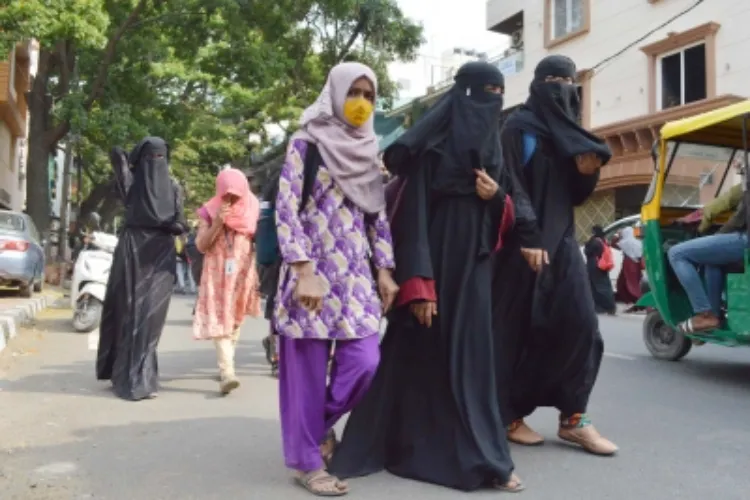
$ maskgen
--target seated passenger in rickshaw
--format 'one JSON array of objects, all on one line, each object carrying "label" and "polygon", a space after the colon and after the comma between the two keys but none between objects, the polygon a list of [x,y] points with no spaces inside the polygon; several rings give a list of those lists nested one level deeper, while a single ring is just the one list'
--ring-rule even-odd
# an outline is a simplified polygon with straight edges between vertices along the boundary
[{"label": "seated passenger in rickshaw", "polygon": [[[725,280],[724,266],[743,261],[748,241],[746,229],[745,203],[740,201],[733,216],[719,230],[716,234],[704,236],[680,243],[670,248],[668,252],[668,259],[692,306],[694,316],[678,326],[683,333],[708,331],[718,328],[721,322],[722,298]],[[703,266],[705,279],[705,288],[698,271],[697,266]]]}]

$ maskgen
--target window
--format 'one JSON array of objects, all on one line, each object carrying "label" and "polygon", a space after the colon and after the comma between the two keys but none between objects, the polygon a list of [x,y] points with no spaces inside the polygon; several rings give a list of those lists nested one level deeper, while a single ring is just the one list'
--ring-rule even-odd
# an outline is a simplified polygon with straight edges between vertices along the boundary
[{"label": "window", "polygon": [[659,79],[658,88],[660,99],[660,109],[666,109],[687,104],[707,98],[706,43],[700,43],[660,57],[658,63],[658,73]]},{"label": "window", "polygon": [[25,230],[25,226],[24,221],[22,216],[14,213],[5,212],[0,214],[0,229],[18,232],[22,232]]},{"label": "window", "polygon": [[552,18],[552,39],[557,39],[580,30],[584,28],[584,11],[583,0],[553,0]]}]

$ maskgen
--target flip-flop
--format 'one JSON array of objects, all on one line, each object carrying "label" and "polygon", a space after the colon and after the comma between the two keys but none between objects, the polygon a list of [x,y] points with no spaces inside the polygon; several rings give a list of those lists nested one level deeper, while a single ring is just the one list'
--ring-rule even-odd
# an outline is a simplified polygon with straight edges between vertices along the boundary
[{"label": "flip-flop", "polygon": [[691,317],[690,319],[678,324],[678,329],[681,333],[686,334],[692,333],[694,332],[692,319]]},{"label": "flip-flop", "polygon": [[[295,482],[310,493],[316,496],[323,497],[338,497],[343,496],[349,493],[348,486],[337,478],[324,471],[314,471],[301,476],[295,476]],[[323,490],[315,489],[316,484],[320,486],[321,482],[327,485],[332,485],[337,489],[333,490]]]},{"label": "flip-flop", "polygon": [[703,333],[712,331],[719,328],[720,324],[718,324],[701,328],[696,328],[693,322],[693,318],[691,318],[677,325],[677,328],[681,333],[686,334]]},{"label": "flip-flop", "polygon": [[525,490],[525,486],[521,480],[514,474],[512,474],[510,480],[507,482],[514,482],[516,486],[509,486],[506,484],[502,484],[498,482],[493,483],[493,488],[500,491],[510,493],[519,493]]}]

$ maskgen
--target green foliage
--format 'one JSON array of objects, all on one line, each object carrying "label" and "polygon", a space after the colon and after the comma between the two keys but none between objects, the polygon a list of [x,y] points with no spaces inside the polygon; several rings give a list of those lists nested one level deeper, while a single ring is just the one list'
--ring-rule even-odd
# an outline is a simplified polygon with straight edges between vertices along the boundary
[{"label": "green foliage", "polygon": [[[171,143],[173,172],[185,188],[189,208],[198,205],[213,194],[215,173],[225,164],[246,165],[248,135],[260,135],[264,148],[271,143],[265,127],[275,123],[292,130],[303,109],[311,103],[322,87],[329,69],[342,59],[353,58],[371,65],[379,77],[379,93],[387,108],[391,105],[397,88],[387,75],[387,64],[395,60],[413,60],[422,41],[422,27],[405,18],[393,0],[148,0],[123,34],[117,32],[141,2],[137,0],[0,0],[1,51],[20,39],[36,38],[49,56],[48,90],[54,99],[53,125],[67,124],[85,167],[84,193],[109,179],[108,151],[113,145],[130,146],[146,135],[159,135]],[[103,88],[95,87],[104,61],[108,62]],[[116,53],[109,61],[106,46],[117,38]]]},{"label": "green foliage", "polygon": [[107,40],[105,34],[109,21],[104,0],[0,0],[0,58],[5,59],[8,52],[16,42],[34,38],[44,46],[53,46],[63,40],[70,41],[78,47],[103,47]]}]

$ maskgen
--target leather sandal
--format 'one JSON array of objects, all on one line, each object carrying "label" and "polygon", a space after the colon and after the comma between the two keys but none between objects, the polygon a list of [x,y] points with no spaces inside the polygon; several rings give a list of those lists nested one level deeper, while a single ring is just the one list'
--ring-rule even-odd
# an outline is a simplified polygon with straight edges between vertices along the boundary
[{"label": "leather sandal", "polygon": [[507,436],[508,440],[514,443],[526,446],[538,446],[544,444],[544,437],[529,427],[522,418],[515,421],[508,427]]}]

